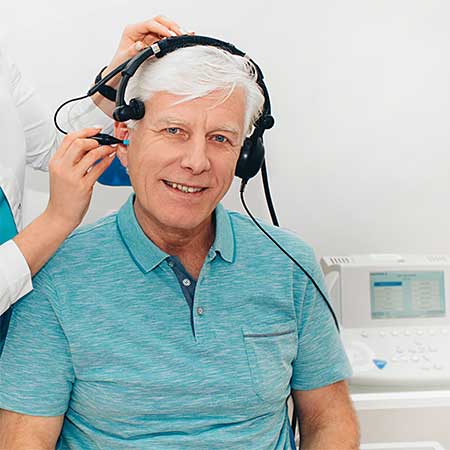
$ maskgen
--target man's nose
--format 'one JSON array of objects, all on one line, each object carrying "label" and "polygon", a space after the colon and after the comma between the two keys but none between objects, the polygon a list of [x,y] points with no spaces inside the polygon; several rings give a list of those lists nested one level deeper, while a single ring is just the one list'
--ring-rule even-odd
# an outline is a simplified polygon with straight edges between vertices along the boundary
[{"label": "man's nose", "polygon": [[202,136],[192,137],[189,142],[185,144],[183,156],[181,162],[181,166],[185,169],[189,170],[195,175],[199,174],[210,169],[210,161],[208,155],[208,147],[206,138]]}]

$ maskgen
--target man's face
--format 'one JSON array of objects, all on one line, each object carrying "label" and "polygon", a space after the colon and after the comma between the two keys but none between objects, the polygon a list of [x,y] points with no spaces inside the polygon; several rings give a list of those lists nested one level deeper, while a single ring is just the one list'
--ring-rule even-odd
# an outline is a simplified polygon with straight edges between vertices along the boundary
[{"label": "man's face", "polygon": [[228,190],[232,181],[244,134],[245,97],[242,89],[236,89],[225,102],[218,104],[224,97],[224,92],[214,92],[204,97],[174,105],[181,97],[165,92],[155,93],[146,104],[146,113],[135,129],[129,130],[130,143],[125,158],[121,158],[127,167],[136,195],[135,210],[140,217],[144,217],[148,224],[166,231],[189,231],[209,222],[213,211]]}]

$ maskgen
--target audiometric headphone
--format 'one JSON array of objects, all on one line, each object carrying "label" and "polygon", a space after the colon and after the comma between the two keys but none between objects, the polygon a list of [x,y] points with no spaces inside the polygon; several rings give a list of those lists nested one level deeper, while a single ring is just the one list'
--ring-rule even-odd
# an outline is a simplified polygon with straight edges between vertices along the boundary
[{"label": "audiometric headphone", "polygon": [[[184,35],[165,38],[148,47],[113,71],[94,85],[88,92],[89,97],[95,93],[120,71],[122,77],[116,95],[116,104],[113,114],[113,118],[120,123],[130,120],[141,120],[145,114],[145,105],[140,99],[132,98],[127,105],[125,98],[126,89],[130,79],[147,59],[154,57],[161,58],[166,55],[181,48],[200,45],[211,46],[224,50],[232,54],[246,58],[254,66],[257,76],[257,82],[264,96],[264,102],[262,114],[256,122],[252,135],[245,139],[240,151],[240,155],[235,170],[235,175],[240,178],[246,183],[257,174],[263,164],[265,157],[265,151],[263,141],[263,135],[266,130],[272,128],[274,124],[274,119],[271,113],[270,101],[267,89],[263,80],[263,73],[256,63],[249,58],[245,53],[239,50],[232,44],[210,37],[190,35]],[[109,145],[113,143],[124,143],[120,139],[104,134],[93,136],[101,145]]]}]

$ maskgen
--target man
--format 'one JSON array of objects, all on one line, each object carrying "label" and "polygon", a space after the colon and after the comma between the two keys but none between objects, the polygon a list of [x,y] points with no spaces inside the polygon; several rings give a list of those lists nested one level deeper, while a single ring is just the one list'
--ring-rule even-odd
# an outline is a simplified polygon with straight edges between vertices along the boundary
[{"label": "man", "polygon": [[[130,83],[129,95],[145,100],[146,114],[142,120],[126,124],[116,123],[116,137],[131,141],[116,152],[128,170],[135,193],[119,212],[73,234],[35,279],[35,290],[15,306],[0,368],[0,408],[0,447],[44,449],[49,448],[104,449],[291,449],[286,400],[292,389],[299,413],[303,449],[357,450],[358,428],[344,380],[351,372],[331,316],[311,282],[245,216],[225,211],[219,203],[230,187],[243,140],[248,135],[264,101],[247,60],[217,49],[199,46],[179,50],[143,65]],[[299,260],[323,287],[320,271],[311,248],[291,233],[267,226],[271,234]]]}]

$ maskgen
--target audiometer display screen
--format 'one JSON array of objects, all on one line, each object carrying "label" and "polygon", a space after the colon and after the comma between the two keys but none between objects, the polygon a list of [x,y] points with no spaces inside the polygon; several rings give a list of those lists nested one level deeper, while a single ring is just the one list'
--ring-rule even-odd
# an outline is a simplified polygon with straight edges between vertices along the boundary
[{"label": "audiometer display screen", "polygon": [[379,272],[370,274],[371,310],[372,319],[426,318],[445,317],[445,312],[444,272],[421,272]]}]

